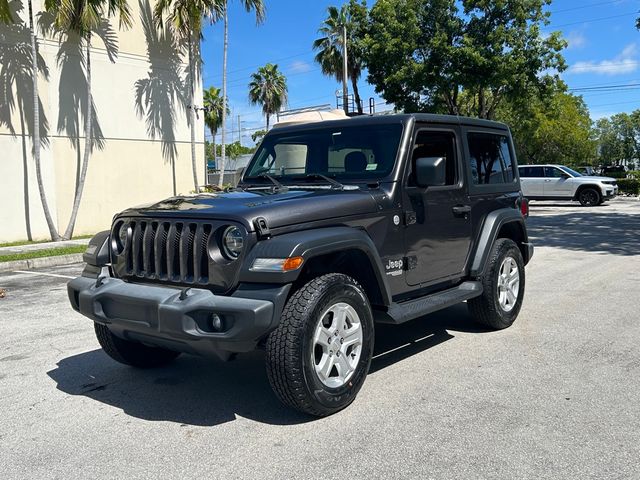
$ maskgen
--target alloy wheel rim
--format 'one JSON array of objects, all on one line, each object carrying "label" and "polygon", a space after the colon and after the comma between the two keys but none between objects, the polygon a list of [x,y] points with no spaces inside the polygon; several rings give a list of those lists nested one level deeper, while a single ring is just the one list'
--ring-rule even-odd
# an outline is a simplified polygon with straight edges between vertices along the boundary
[{"label": "alloy wheel rim", "polygon": [[342,386],[348,382],[356,370],[362,353],[363,337],[362,325],[358,314],[352,306],[341,301],[331,306],[320,316],[313,335],[311,357],[317,377],[326,387],[337,388]]},{"label": "alloy wheel rim", "polygon": [[518,298],[520,283],[519,268],[517,263],[514,258],[507,256],[503,261],[500,267],[498,275],[498,301],[503,311],[509,312],[515,307]]},{"label": "alloy wheel rim", "polygon": [[594,205],[596,202],[596,194],[591,191],[587,191],[583,193],[583,197],[585,201],[586,204],[590,205]]}]

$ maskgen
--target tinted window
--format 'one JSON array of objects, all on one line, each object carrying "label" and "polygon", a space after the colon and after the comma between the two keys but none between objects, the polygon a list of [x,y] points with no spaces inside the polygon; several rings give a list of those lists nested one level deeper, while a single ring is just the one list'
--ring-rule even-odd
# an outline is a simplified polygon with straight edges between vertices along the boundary
[{"label": "tinted window", "polygon": [[552,178],[562,178],[566,176],[567,174],[559,169],[555,167],[544,167],[545,175],[545,177]]},{"label": "tinted window", "polygon": [[440,132],[423,130],[418,132],[413,149],[411,168],[411,174],[409,180],[409,185],[415,185],[415,167],[417,158],[443,158],[445,161],[446,176],[445,181],[445,185],[453,185],[457,182],[456,173],[455,140],[454,134],[450,132]]},{"label": "tinted window", "polygon": [[524,178],[533,177],[537,177],[539,178],[544,177],[544,172],[543,167],[519,167],[519,171],[520,177]]},{"label": "tinted window", "polygon": [[507,183],[513,181],[514,176],[512,159],[510,151],[508,138],[503,135],[484,133],[468,133],[468,142],[470,154],[470,164],[473,180],[475,184],[494,184]]}]

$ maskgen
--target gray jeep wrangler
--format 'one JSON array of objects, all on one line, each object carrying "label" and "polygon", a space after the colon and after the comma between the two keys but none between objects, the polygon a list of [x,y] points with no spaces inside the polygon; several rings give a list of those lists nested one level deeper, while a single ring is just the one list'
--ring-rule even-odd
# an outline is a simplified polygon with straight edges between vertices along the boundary
[{"label": "gray jeep wrangler", "polygon": [[521,194],[516,161],[509,130],[501,123],[446,116],[420,114],[353,118],[274,128],[262,141],[237,187],[220,193],[180,196],[116,214],[111,229],[94,236],[84,256],[86,269],[67,285],[71,307],[93,320],[98,341],[107,354],[123,364],[144,368],[163,365],[175,359],[181,352],[223,358],[260,348],[266,351],[267,376],[277,396],[287,405],[316,416],[329,415],[349,405],[362,387],[372,359],[375,323],[400,324],[464,301],[477,321],[495,330],[511,326],[520,311],[525,289],[525,266],[534,253],[526,231],[527,202]]}]

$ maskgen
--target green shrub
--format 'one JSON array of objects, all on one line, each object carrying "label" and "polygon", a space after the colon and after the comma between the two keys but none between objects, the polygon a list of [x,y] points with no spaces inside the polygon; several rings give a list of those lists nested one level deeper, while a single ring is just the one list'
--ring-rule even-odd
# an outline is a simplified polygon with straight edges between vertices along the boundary
[{"label": "green shrub", "polygon": [[603,173],[603,175],[611,178],[622,179],[626,178],[627,174],[627,172],[605,172],[607,173]]},{"label": "green shrub", "polygon": [[634,179],[622,179],[616,180],[619,188],[619,193],[624,194],[640,195],[640,179]]},{"label": "green shrub", "polygon": [[638,180],[640,180],[640,170],[634,170],[636,171],[631,171],[627,172],[627,174],[630,178]]}]

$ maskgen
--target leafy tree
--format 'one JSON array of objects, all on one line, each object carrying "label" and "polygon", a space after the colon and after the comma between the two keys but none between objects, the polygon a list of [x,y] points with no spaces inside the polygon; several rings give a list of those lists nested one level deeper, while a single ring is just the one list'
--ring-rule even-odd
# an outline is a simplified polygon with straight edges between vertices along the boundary
[{"label": "leafy tree", "polygon": [[600,163],[604,165],[628,163],[635,164],[640,157],[640,110],[636,110],[630,114],[624,113],[615,114],[609,118],[603,118],[598,120],[596,124],[596,130],[598,142],[598,151]]},{"label": "leafy tree", "polygon": [[196,108],[194,101],[195,80],[199,79],[200,63],[200,41],[202,37],[203,20],[207,18],[216,22],[223,14],[224,0],[158,0],[154,8],[154,15],[157,26],[161,28],[166,25],[173,29],[177,38],[179,38],[182,44],[186,43],[188,52],[189,116],[191,143],[192,171],[195,190],[198,193],[198,184],[196,164],[196,144],[195,140]]},{"label": "leafy tree", "polygon": [[542,10],[551,0],[430,0],[378,0],[370,12],[370,24],[364,41],[366,63],[369,73],[369,81],[386,100],[407,111],[424,111],[469,114],[483,118],[493,118],[500,101],[527,95],[533,91],[544,91],[552,82],[549,76],[541,73],[553,69],[561,71],[566,67],[560,51],[566,45],[557,31],[543,38],[540,28],[548,23],[548,12]]},{"label": "leafy tree", "polygon": [[543,97],[534,94],[521,98],[502,102],[496,112],[496,118],[507,123],[511,127],[519,163],[540,164],[549,163],[579,166],[593,164],[596,157],[596,143],[588,110],[582,98],[567,93],[565,84],[558,84]]},{"label": "leafy tree", "polygon": [[252,140],[257,144],[262,141],[263,137],[267,134],[267,130],[258,130],[251,134],[251,136]]},{"label": "leafy tree", "polygon": [[[222,7],[222,15],[224,22],[224,37],[223,60],[223,72],[222,95],[223,99],[227,100],[227,66],[228,44],[228,29],[229,25],[228,18],[228,2],[231,0],[220,0]],[[266,15],[264,1],[262,0],[239,0],[247,12],[255,11],[256,22],[260,23],[264,21]],[[225,161],[226,151],[226,110],[222,111],[222,139],[221,164],[220,169],[223,170]],[[220,175],[219,187],[223,186],[223,179]]]},{"label": "leafy tree", "polygon": [[203,91],[203,105],[205,110],[204,119],[205,124],[210,131],[212,136],[213,151],[215,151],[215,137],[222,124],[222,113],[224,109],[229,114],[229,107],[225,103],[220,93],[220,89],[213,86]]},{"label": "leafy tree", "polygon": [[278,64],[267,63],[265,66],[259,68],[257,72],[253,73],[249,85],[249,100],[252,105],[260,105],[266,118],[266,130],[269,130],[269,116],[275,114],[281,110],[282,106],[286,104],[288,93],[286,78],[283,73],[278,70]]},{"label": "leafy tree", "polygon": [[118,16],[120,28],[127,28],[131,26],[132,22],[130,10],[126,0],[45,0],[45,9],[52,17],[54,31],[60,36],[76,35],[85,43],[85,56],[84,60],[87,86],[87,110],[85,114],[85,124],[84,131],[85,141],[84,152],[81,170],[77,185],[70,219],[67,227],[63,235],[64,240],[72,237],[79,208],[87,172],[89,158],[92,150],[93,126],[93,116],[91,112],[93,101],[91,86],[91,47],[92,35],[102,27],[105,18]]},{"label": "leafy tree", "polygon": [[13,17],[11,13],[11,9],[9,4],[9,0],[0,0],[0,22],[8,24],[13,22]]},{"label": "leafy tree", "polygon": [[362,39],[366,30],[368,18],[368,13],[365,1],[360,3],[356,0],[351,0],[339,9],[334,6],[329,6],[327,10],[327,16],[318,31],[322,36],[313,42],[313,50],[319,50],[315,57],[315,61],[319,64],[324,75],[335,77],[338,82],[343,82],[343,90],[347,88],[343,78],[344,63],[343,26],[347,31],[347,76],[351,81],[355,100],[358,112],[362,114],[362,104],[358,87],[358,81],[361,76],[364,66]]}]

